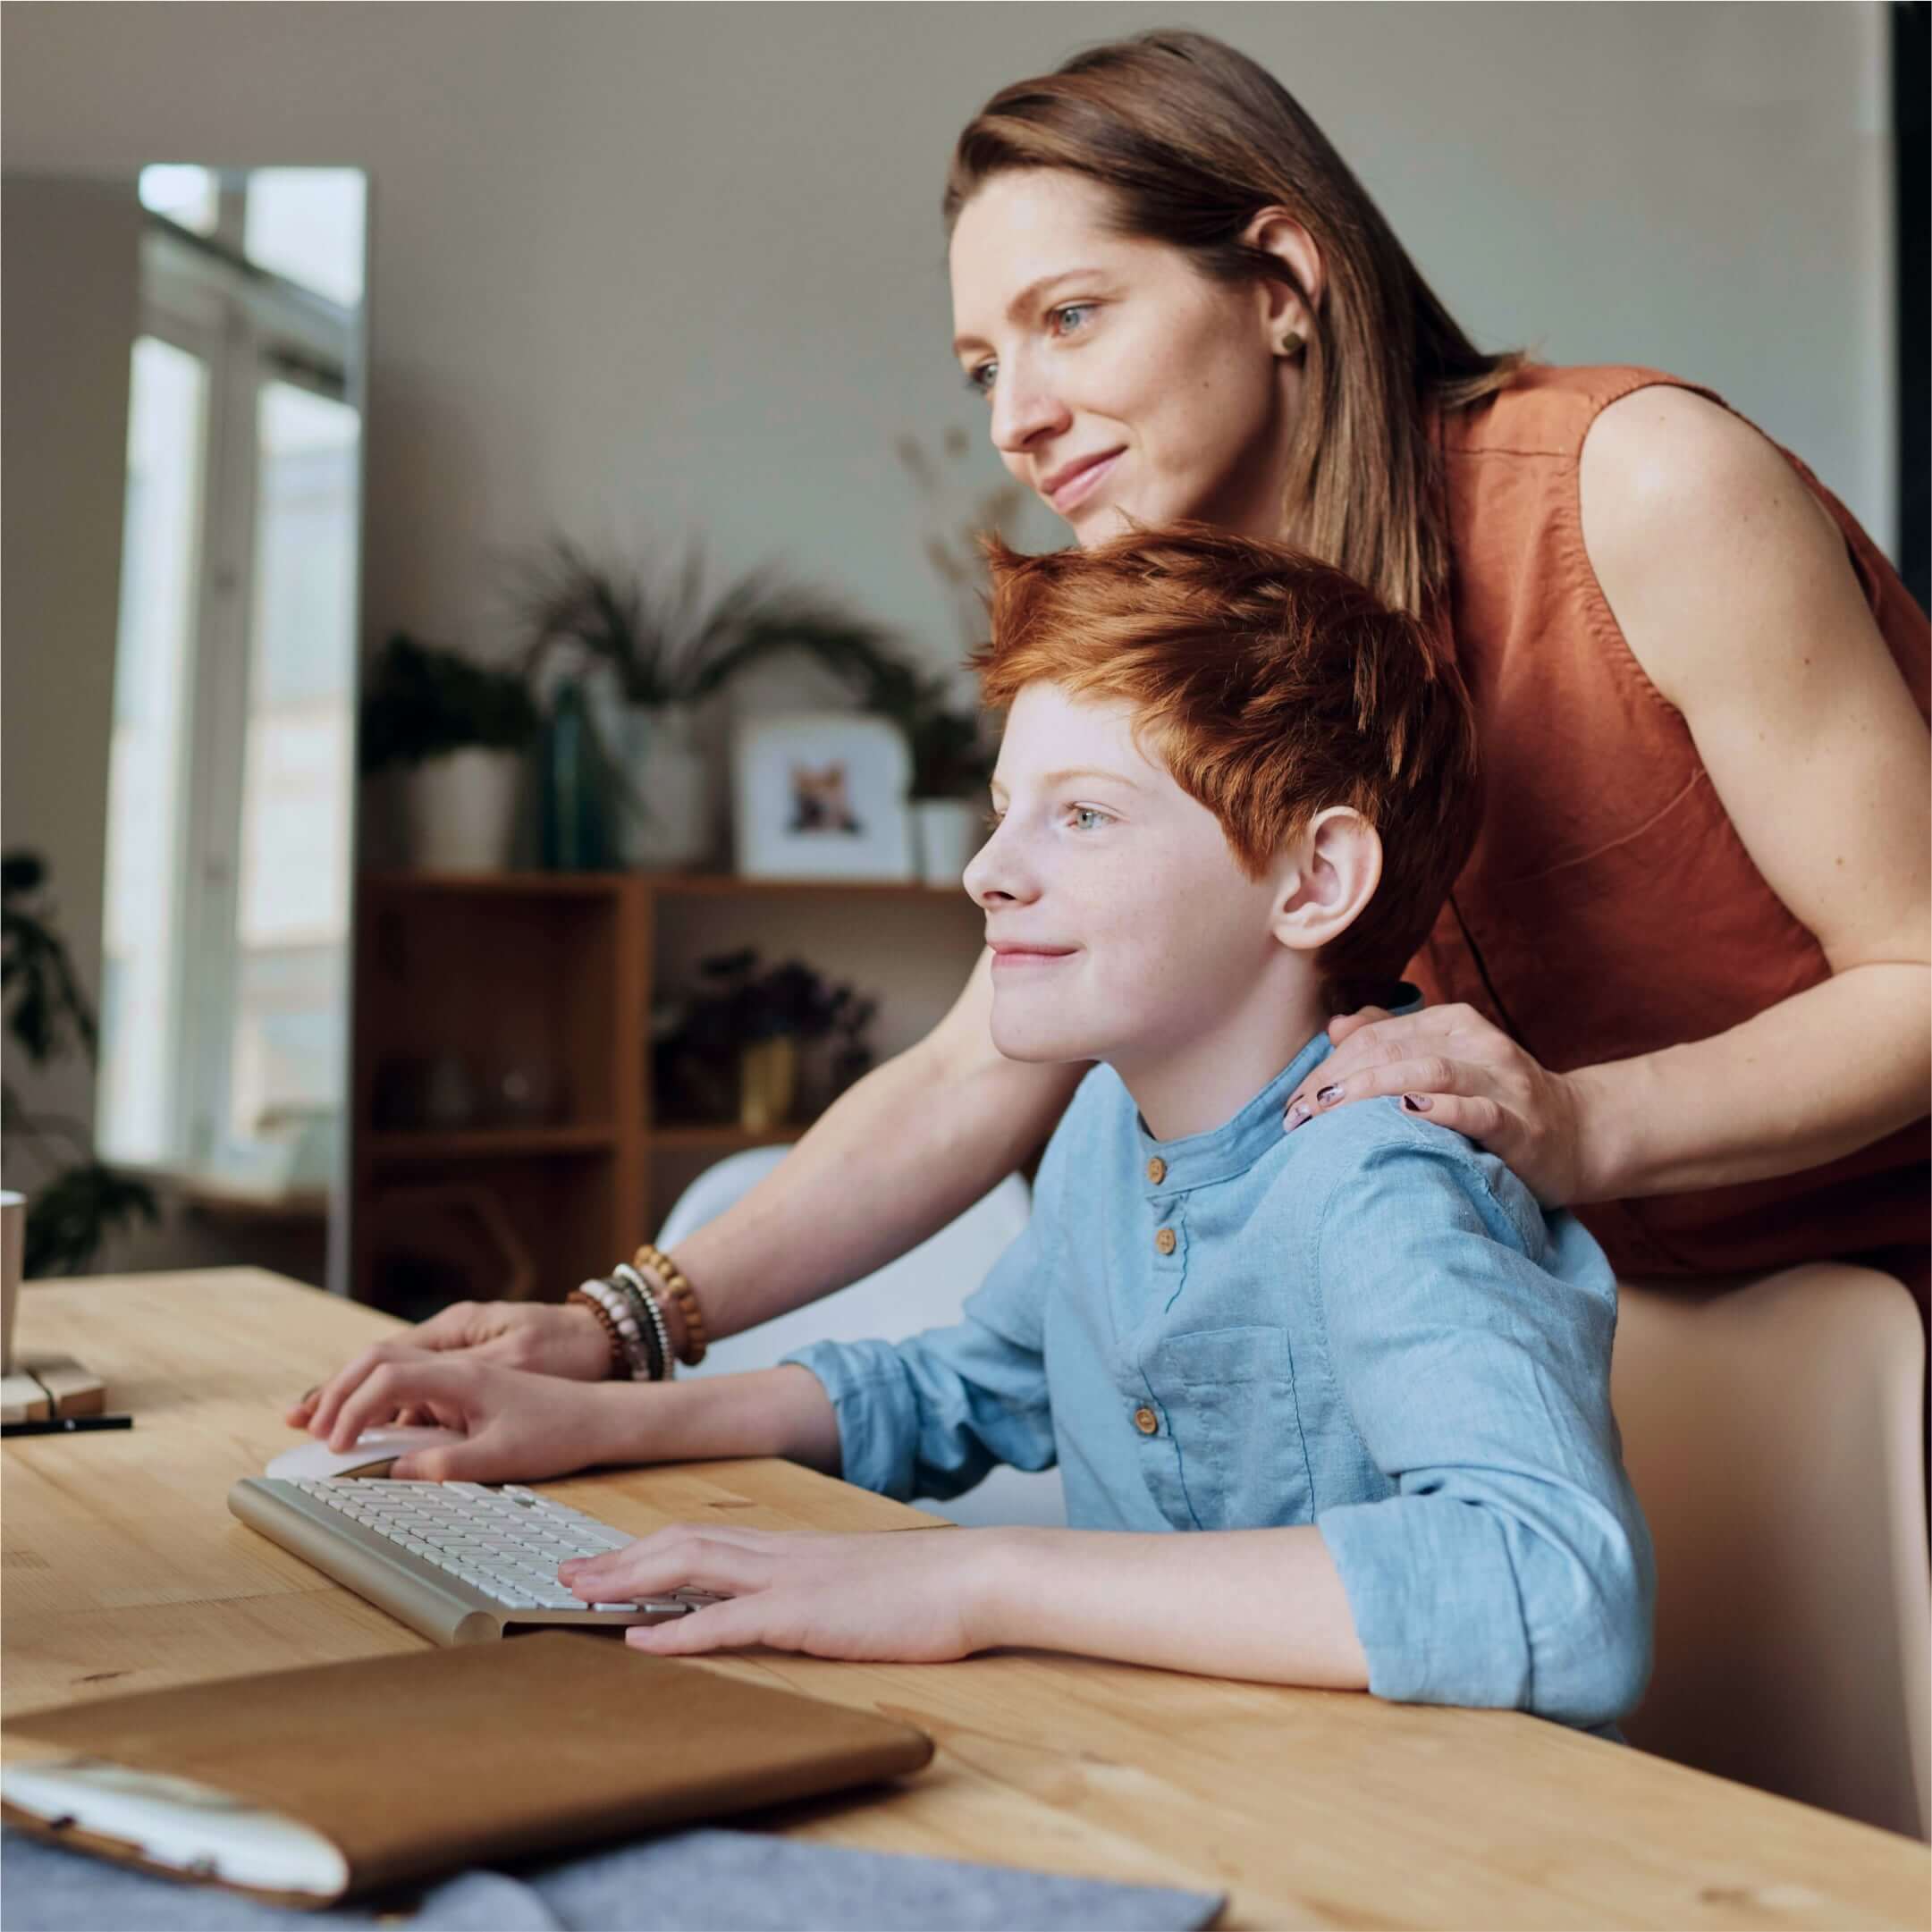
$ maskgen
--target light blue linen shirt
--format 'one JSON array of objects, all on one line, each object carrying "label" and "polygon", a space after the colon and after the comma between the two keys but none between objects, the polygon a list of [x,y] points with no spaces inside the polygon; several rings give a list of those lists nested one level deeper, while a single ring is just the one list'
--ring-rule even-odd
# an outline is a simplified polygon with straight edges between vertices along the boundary
[{"label": "light blue linen shirt", "polygon": [[1222,1127],[1165,1143],[1150,1136],[1122,1080],[1105,1064],[1088,1074],[1043,1156],[1030,1223],[966,1303],[960,1324],[897,1342],[818,1343],[789,1355],[819,1378],[836,1410],[846,1480],[897,1498],[956,1496],[999,1464],[1062,1470],[1070,1524],[1097,1531],[1224,1530],[1316,1523],[1338,1569],[1378,1696],[1403,1700],[1524,1708],[1574,1725],[1601,1726],[1634,1704],[1649,1675],[1655,1574],[1648,1533],[1624,1472],[1607,1389],[1617,1290],[1603,1251],[1572,1214],[1545,1212],[1506,1166],[1463,1137],[1379,1099],[1339,1108],[1284,1135],[1284,1102],[1331,1050],[1324,1033]]}]

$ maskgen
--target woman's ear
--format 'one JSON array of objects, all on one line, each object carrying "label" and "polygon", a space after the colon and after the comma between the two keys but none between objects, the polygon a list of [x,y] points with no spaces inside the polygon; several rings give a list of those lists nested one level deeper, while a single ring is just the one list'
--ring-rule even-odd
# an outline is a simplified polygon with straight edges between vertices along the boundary
[{"label": "woman's ear", "polygon": [[1305,338],[1312,333],[1312,315],[1321,308],[1325,286],[1324,267],[1320,251],[1307,229],[1284,208],[1274,205],[1255,214],[1243,232],[1244,243],[1275,257],[1288,273],[1285,281],[1264,280],[1260,286],[1267,308],[1263,321],[1277,343],[1290,331]]},{"label": "woman's ear", "polygon": [[1288,949],[1313,953],[1336,939],[1361,915],[1380,882],[1382,850],[1378,831],[1360,813],[1350,807],[1336,806],[1319,812],[1292,845],[1278,873],[1270,929],[1273,937]]}]

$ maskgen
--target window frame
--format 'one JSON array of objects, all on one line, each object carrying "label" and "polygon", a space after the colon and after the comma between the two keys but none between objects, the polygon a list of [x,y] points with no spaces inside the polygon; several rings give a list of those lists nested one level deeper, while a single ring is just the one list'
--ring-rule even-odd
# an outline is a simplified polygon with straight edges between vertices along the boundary
[{"label": "window frame", "polygon": [[[159,1158],[115,1165],[161,1179],[231,1179],[237,1143],[228,1131],[236,997],[241,977],[239,910],[251,674],[260,395],[268,384],[292,384],[351,405],[366,424],[360,388],[360,314],[240,259],[219,238],[203,239],[152,213],[143,236],[139,330],[199,359],[207,372],[201,496],[179,731],[173,758],[178,809],[168,887],[177,907],[164,1069],[170,1101]],[[356,584],[351,619],[359,642],[366,487],[366,446],[359,436],[356,458]],[[357,806],[350,780],[348,890],[352,908]],[[350,1072],[346,1014],[340,1101],[346,1144]],[[338,1274],[332,1232],[330,1276]],[[353,945],[352,915],[342,943]]]}]

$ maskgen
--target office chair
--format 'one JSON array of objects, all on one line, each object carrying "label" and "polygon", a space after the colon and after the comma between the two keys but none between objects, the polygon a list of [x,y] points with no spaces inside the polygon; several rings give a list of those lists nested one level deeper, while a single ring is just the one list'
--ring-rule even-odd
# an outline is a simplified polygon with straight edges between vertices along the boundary
[{"label": "office chair", "polygon": [[[785,1353],[820,1339],[896,1338],[958,1321],[964,1298],[980,1285],[1000,1255],[1027,1223],[1031,1191],[1016,1173],[918,1248],[839,1292],[741,1333],[712,1342],[701,1368],[682,1373],[738,1372],[773,1366]],[[1066,1526],[1064,1498],[1059,1470],[1033,1472],[1000,1466],[962,1497],[922,1506],[960,1524]],[[778,1164],[789,1149],[777,1145],[735,1153],[704,1172],[680,1194],[656,1238],[666,1252],[732,1205]]]},{"label": "office chair", "polygon": [[1623,1284],[1612,1390],[1628,1470],[1655,1538],[1658,1573],[1655,1676],[1642,1704],[1623,1728],[1639,1748],[1902,1833],[1928,1836],[1928,1646],[1932,1644],[1922,1424],[1925,1350],[1919,1317],[1907,1291],[1893,1278],[1860,1267],[1813,1263],[1709,1295],[1663,1282]]}]

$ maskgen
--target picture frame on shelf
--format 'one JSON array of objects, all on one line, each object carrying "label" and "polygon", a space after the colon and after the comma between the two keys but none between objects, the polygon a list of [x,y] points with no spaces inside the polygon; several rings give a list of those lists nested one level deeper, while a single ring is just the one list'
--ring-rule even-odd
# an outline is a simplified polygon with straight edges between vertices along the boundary
[{"label": "picture frame on shelf", "polygon": [[824,712],[747,717],[738,721],[733,738],[734,848],[737,871],[742,877],[910,881],[916,876],[907,806],[912,762],[903,732],[886,719],[849,713]]}]

